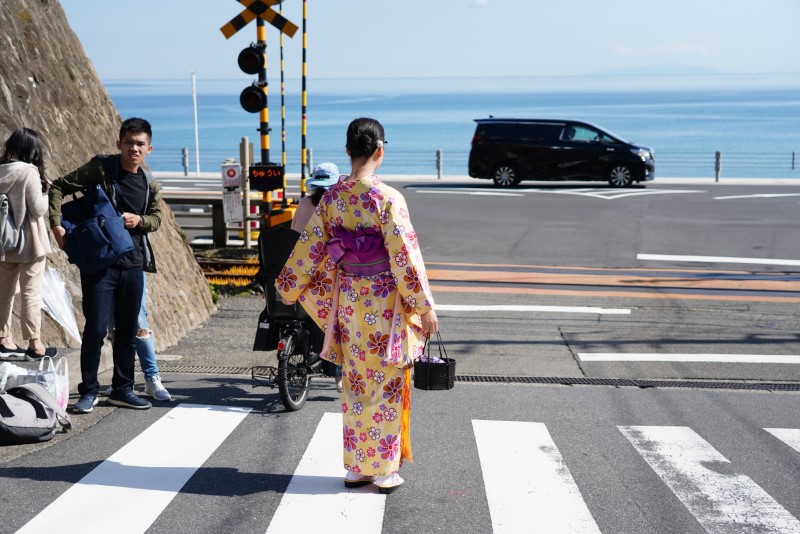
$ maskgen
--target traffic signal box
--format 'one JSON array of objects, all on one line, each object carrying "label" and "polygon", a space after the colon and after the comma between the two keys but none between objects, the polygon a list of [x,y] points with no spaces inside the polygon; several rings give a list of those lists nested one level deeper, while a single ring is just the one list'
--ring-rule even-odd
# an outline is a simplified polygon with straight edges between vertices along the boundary
[{"label": "traffic signal box", "polygon": [[[245,111],[260,114],[261,162],[253,165],[248,169],[249,189],[263,191],[265,209],[264,224],[269,227],[281,224],[290,224],[296,207],[285,196],[285,169],[283,165],[272,163],[269,156],[268,91],[266,72],[266,35],[264,27],[267,22],[291,38],[299,28],[271,8],[283,0],[237,0],[246,8],[220,29],[227,40],[252,20],[257,19],[257,40],[239,53],[238,64],[243,72],[250,75],[258,75],[258,79],[240,93],[240,104]],[[272,191],[279,191],[277,200],[273,200]]]}]

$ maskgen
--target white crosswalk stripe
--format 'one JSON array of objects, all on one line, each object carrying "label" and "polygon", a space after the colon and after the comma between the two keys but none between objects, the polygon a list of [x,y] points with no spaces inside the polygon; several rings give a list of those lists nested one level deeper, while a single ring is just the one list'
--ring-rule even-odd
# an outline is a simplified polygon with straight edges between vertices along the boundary
[{"label": "white crosswalk stripe", "polygon": [[346,472],[342,465],[341,439],[342,431],[342,414],[325,413],[294,474],[268,529],[266,534],[295,534],[303,532],[357,532],[367,534],[381,534],[386,497],[367,487],[349,490],[344,488],[343,481]]},{"label": "white crosswalk stripe", "polygon": [[[114,525],[113,531],[136,534],[160,528],[159,516],[169,507],[177,511],[189,501],[176,498],[189,480],[221,446],[233,446],[228,437],[250,413],[249,408],[183,404],[176,406],[81,479],[21,528],[18,533],[103,531]],[[462,465],[476,481],[481,479],[490,518],[482,518],[493,534],[530,533],[534,517],[537,533],[600,534],[604,510],[590,507],[545,423],[475,419],[470,422],[479,462]],[[619,426],[608,430],[621,432],[642,459],[632,469],[647,470],[651,480],[654,471],[676,498],[674,506],[684,506],[697,521],[697,528],[712,534],[764,533],[769,534],[800,534],[800,521],[752,479],[742,473],[746,468],[733,464],[692,428],[677,426]],[[271,517],[264,517],[259,530],[271,534],[312,532],[381,534],[392,512],[389,507],[416,497],[407,491],[398,499],[379,494],[372,485],[353,490],[344,489],[341,444],[341,413],[323,413],[299,462]],[[800,453],[800,428],[763,428],[769,434]],[[409,472],[415,477],[442,477],[428,468]],[[592,448],[603,447],[603,442],[593,441]]]},{"label": "white crosswalk stripe", "polygon": [[800,429],[774,428],[765,428],[764,430],[768,432],[791,447],[800,453]]},{"label": "white crosswalk stripe", "polygon": [[729,461],[693,430],[686,427],[652,426],[620,426],[620,430],[653,469],[710,534],[752,533],[777,534],[800,533],[800,522],[787,511],[750,478],[740,474],[727,473]]},{"label": "white crosswalk stripe", "polygon": [[19,530],[17,534],[40,534],[44,532],[68,532],[70,528],[79,528],[79,532],[102,532],[110,528],[116,533],[143,533],[169,504],[189,479],[246,416],[251,409],[203,405],[182,404],[172,410],[79,481]]},{"label": "white crosswalk stripe", "polygon": [[534,518],[540,532],[551,534],[579,534],[600,532],[556,446],[544,424],[512,421],[492,421],[472,420],[473,427],[478,448],[494,534],[520,534],[530,532],[530,519]]}]

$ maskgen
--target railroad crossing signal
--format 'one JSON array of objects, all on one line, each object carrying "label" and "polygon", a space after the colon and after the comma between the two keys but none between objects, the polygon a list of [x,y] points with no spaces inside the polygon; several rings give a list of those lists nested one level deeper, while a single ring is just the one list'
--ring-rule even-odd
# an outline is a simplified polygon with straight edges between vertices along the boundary
[{"label": "railroad crossing signal", "polygon": [[296,33],[298,27],[278,13],[269,7],[278,4],[283,0],[237,0],[247,8],[219,29],[227,39],[228,39],[245,26],[257,17],[267,21],[283,33],[291,37]]}]

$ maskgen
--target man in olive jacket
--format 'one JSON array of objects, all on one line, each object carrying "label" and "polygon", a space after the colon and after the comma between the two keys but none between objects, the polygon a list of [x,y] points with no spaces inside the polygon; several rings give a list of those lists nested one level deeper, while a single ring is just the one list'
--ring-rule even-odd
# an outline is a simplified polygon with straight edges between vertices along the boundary
[{"label": "man in olive jacket", "polygon": [[65,232],[61,220],[61,207],[65,196],[100,184],[122,216],[135,248],[114,265],[94,273],[81,273],[81,281],[85,322],[81,350],[81,382],[78,386],[80,397],[73,407],[75,413],[90,413],[98,401],[99,385],[97,377],[101,351],[107,332],[108,318],[113,313],[116,325],[113,346],[114,368],[109,402],[118,406],[137,409],[148,409],[152,405],[133,393],[135,357],[135,338],[138,328],[138,315],[143,295],[144,271],[155,272],[155,260],[147,234],[161,227],[160,188],[149,172],[142,168],[145,158],[152,150],[151,142],[152,132],[150,124],[145,119],[131,118],[122,123],[117,144],[120,154],[96,157],[76,170],[54,181],[49,192],[50,210],[50,225],[58,245],[64,250]]}]

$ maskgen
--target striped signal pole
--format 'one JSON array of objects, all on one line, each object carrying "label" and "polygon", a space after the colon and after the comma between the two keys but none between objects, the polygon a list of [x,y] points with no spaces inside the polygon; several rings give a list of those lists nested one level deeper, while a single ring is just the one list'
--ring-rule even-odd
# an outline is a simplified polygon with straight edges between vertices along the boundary
[{"label": "striped signal pole", "polygon": [[[286,141],[286,126],[285,121],[286,117],[285,98],[285,84],[284,43],[283,33],[280,32],[279,39],[280,61],[280,85],[281,107],[281,163],[285,170],[287,164]],[[286,192],[286,176],[284,171],[282,187],[282,206],[285,208],[288,204]],[[279,12],[282,17],[283,11],[283,6],[281,2]]]},{"label": "striped signal pole", "polygon": [[[260,117],[261,162],[265,164],[270,162],[270,157],[269,152],[270,148],[269,129],[269,112],[268,105],[265,105],[259,113]],[[266,45],[264,48],[264,63],[258,74],[259,78],[259,86],[261,86],[265,97],[265,102],[268,102],[267,61]],[[256,19],[257,25],[257,42],[266,44],[266,30],[264,18],[259,17]]]},{"label": "striped signal pole", "polygon": [[307,92],[306,88],[307,72],[307,0],[303,0],[302,29],[302,74],[301,78],[302,82],[301,95],[301,184],[300,182],[301,197],[306,195],[306,179],[307,157],[306,138],[307,140]]}]

